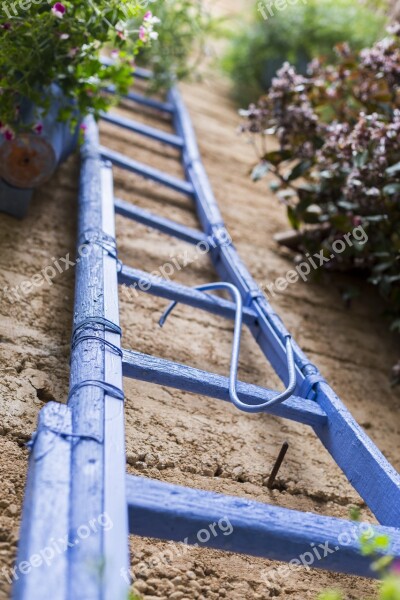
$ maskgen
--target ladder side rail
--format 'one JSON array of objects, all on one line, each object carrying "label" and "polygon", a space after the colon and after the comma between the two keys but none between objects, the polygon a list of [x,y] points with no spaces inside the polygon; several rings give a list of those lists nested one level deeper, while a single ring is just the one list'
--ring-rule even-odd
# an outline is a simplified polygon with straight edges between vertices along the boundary
[{"label": "ladder side rail", "polygon": [[[400,476],[352,417],[344,405],[329,386],[325,383],[317,368],[309,360],[295,342],[293,348],[297,369],[298,385],[295,393],[302,397],[303,382],[315,381],[314,385],[307,386],[309,395],[318,402],[328,416],[328,425],[314,430],[353,486],[365,501],[382,524],[398,526],[400,513]],[[285,367],[286,354],[284,348],[284,340],[288,332],[281,319],[277,316],[242,262],[232,244],[226,244],[217,249],[213,258],[214,265],[221,278],[231,282],[238,287],[244,299],[251,301],[251,306],[259,315],[260,334],[256,340],[281,378],[286,372]],[[183,159],[190,180],[192,166],[201,163],[194,131],[190,118],[177,89],[170,94],[175,106],[175,121],[177,133],[185,139],[186,144],[183,154]],[[216,201],[210,187],[204,168],[201,168],[201,181],[192,178],[199,217],[204,229],[210,234],[225,227],[222,219],[215,210]],[[372,474],[373,478],[362,476],[367,472]],[[209,221],[212,216],[216,221]]]},{"label": "ladder side rail", "polygon": [[[195,191],[196,209],[203,229],[207,234],[221,237],[229,242],[215,250],[212,256],[213,263],[222,280],[230,281],[239,288],[245,302],[251,301],[250,294],[256,294],[263,295],[260,289],[240,260],[233,245],[229,243],[230,237],[227,231],[201,159],[192,122],[177,88],[173,88],[170,92],[170,98],[175,107],[174,119],[176,131],[185,141],[185,147],[183,151],[183,162],[189,180],[192,184]],[[285,340],[288,334],[283,324],[267,302],[265,301],[268,311],[264,316],[268,319],[263,319],[262,330],[258,339],[265,336],[265,343],[263,349],[267,348],[269,353],[267,357],[282,380],[286,384],[285,378],[287,374]],[[304,366],[310,363],[299,347],[294,342],[293,346],[298,384],[298,392],[305,377],[303,372]]]},{"label": "ladder side rail", "polygon": [[13,584],[12,595],[13,600],[42,600],[47,597],[53,600],[66,600],[68,583],[68,550],[59,552],[53,541],[68,539],[69,529],[69,495],[71,480],[70,464],[71,460],[71,446],[68,435],[72,430],[70,409],[64,405],[50,402],[39,412],[38,428],[31,444],[31,449],[18,546],[18,553],[13,577],[8,573]]},{"label": "ladder side rail", "polygon": [[[70,504],[70,534],[73,545],[70,550],[69,581],[70,586],[68,600],[115,600],[105,590],[106,561],[112,559],[104,554],[109,545],[108,537],[115,538],[119,528],[120,542],[127,554],[127,532],[123,530],[123,524],[118,511],[123,514],[127,504],[110,504],[105,490],[106,478],[106,455],[108,468],[110,450],[104,446],[110,439],[110,422],[105,428],[105,420],[113,410],[109,397],[100,385],[86,384],[79,388],[84,382],[105,382],[110,370],[110,350],[100,339],[105,339],[105,326],[88,323],[84,329],[85,335],[97,337],[100,341],[86,339],[72,347],[69,407],[72,411],[73,433],[79,438],[72,443],[72,478]],[[103,176],[100,155],[97,126],[90,116],[86,121],[87,127],[82,153],[79,206],[78,239],[78,251],[85,246],[90,250],[77,263],[74,320],[74,329],[85,320],[93,318],[101,319],[106,318],[106,307],[113,291],[107,274],[110,266],[101,240],[105,218],[102,191]],[[87,527],[93,522],[98,524],[96,531],[92,531],[88,538],[77,544],[74,537],[81,527]],[[115,524],[115,530],[99,526],[100,518],[106,518]],[[88,243],[88,231],[100,237],[99,243]],[[124,580],[119,575],[114,577],[117,586],[124,585]],[[125,469],[118,474],[122,486]],[[115,469],[120,468],[121,456],[115,463]],[[106,515],[105,510],[110,510],[111,514]],[[114,564],[115,573],[118,565]]]},{"label": "ladder side rail", "polygon": [[[104,456],[105,470],[104,493],[104,510],[106,518],[110,520],[110,527],[104,539],[104,600],[124,599],[127,594],[126,583],[121,574],[129,567],[128,530],[128,517],[126,509],[126,490],[125,483],[126,461],[124,414],[124,402],[120,399],[105,395],[104,433]],[[117,263],[116,256],[104,255],[104,317],[119,327],[119,309]],[[102,169],[102,227],[105,234],[115,240],[115,221],[112,164],[105,164]],[[123,389],[122,361],[121,356],[112,352],[105,352],[105,380],[119,389]],[[105,340],[121,351],[121,333],[105,330]]]}]

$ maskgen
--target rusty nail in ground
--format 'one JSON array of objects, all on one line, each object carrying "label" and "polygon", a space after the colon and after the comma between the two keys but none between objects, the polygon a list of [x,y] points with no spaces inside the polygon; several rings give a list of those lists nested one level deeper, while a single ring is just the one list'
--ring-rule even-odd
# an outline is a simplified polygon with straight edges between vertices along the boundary
[{"label": "rusty nail in ground", "polygon": [[284,442],[280,451],[273,469],[267,483],[267,487],[272,490],[277,475],[284,459],[286,454],[289,447],[289,446],[288,442]]}]

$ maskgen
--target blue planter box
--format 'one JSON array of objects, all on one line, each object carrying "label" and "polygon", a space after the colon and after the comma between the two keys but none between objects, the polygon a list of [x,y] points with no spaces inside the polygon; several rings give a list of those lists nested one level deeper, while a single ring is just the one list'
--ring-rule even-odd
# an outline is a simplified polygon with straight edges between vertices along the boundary
[{"label": "blue planter box", "polygon": [[26,216],[33,193],[33,189],[23,189],[10,186],[4,180],[0,179],[0,211],[21,219]]},{"label": "blue planter box", "polygon": [[35,106],[30,102],[26,101],[21,103],[21,119],[22,123],[30,124],[38,120],[44,125],[41,135],[34,132],[22,133],[10,142],[0,135],[0,211],[22,219],[26,215],[34,189],[49,180],[54,173],[58,165],[66,159],[76,148],[79,134],[79,126],[72,130],[70,123],[62,123],[57,121],[59,111],[65,104],[65,100],[60,89],[54,85],[49,88],[48,92],[52,97],[52,107],[46,115],[35,119]]}]

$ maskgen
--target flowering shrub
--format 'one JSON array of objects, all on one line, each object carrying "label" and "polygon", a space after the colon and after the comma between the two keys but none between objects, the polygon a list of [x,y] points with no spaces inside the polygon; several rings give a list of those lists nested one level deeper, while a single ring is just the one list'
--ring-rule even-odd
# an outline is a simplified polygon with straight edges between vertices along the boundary
[{"label": "flowering shrub", "polygon": [[282,3],[257,0],[254,4],[254,14],[249,22],[241,19],[231,36],[231,43],[223,59],[223,66],[233,80],[233,96],[240,105],[254,101],[268,89],[277,70],[287,61],[296,66],[297,71],[305,74],[308,62],[315,56],[322,56],[329,60],[334,59],[333,47],[338,43],[347,41],[355,51],[372,44],[384,34],[386,19],[382,2],[378,0],[312,0]]},{"label": "flowering shrub", "polygon": [[[45,0],[33,3],[26,2],[12,5],[3,4],[0,10],[0,129],[7,139],[13,138],[15,129],[20,128],[19,115],[21,102],[27,99],[45,111],[51,106],[52,98],[48,93],[51,83],[57,84],[67,100],[59,115],[60,120],[68,120],[77,108],[82,114],[90,112],[96,116],[102,110],[106,109],[112,99],[101,90],[106,86],[112,84],[118,94],[126,92],[131,82],[133,56],[143,44],[155,37],[154,27],[155,21],[150,11],[145,11],[140,0],[65,0],[53,4]],[[106,45],[112,46],[118,58],[114,66],[104,66],[100,60],[100,51]],[[128,24],[132,18],[140,19],[141,25],[135,29],[129,29]],[[40,123],[31,123],[36,132],[40,134]]]},{"label": "flowering shrub", "polygon": [[207,37],[216,30],[216,20],[212,18],[205,6],[204,0],[162,0],[157,7],[157,14],[161,21],[157,28],[158,37],[154,42],[140,49],[138,56],[138,63],[148,67],[154,72],[154,79],[149,91],[167,90],[176,80],[188,79],[198,72],[198,67],[207,54]]},{"label": "flowering shrub", "polygon": [[[268,172],[275,174],[278,180],[271,185],[287,208],[290,224],[300,232],[300,250],[322,249],[328,254],[331,243],[361,224],[368,233],[368,243],[363,245],[354,244],[336,258],[336,265],[344,269],[357,269],[365,272],[387,300],[395,317],[393,328],[400,331],[400,39],[400,25],[392,28],[391,35],[369,48],[354,55],[346,44],[337,47],[338,63],[333,67],[315,59],[310,65],[308,76],[300,76],[288,63],[279,71],[268,94],[241,114],[245,117],[242,127],[258,150],[258,162],[253,171],[253,179],[260,179]],[[267,149],[267,138],[273,134],[277,136],[279,149]]]}]

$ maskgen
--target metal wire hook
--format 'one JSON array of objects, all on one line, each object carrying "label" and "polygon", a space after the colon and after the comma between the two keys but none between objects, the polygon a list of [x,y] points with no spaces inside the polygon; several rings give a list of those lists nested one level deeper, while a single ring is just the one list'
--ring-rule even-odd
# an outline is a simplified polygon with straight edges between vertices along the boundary
[{"label": "metal wire hook", "polygon": [[[239,398],[237,392],[237,377],[240,348],[242,324],[243,301],[240,292],[236,286],[227,282],[214,283],[197,286],[194,289],[201,291],[207,291],[223,289],[227,289],[236,305],[234,333],[232,348],[229,387],[229,395],[232,402],[238,409],[250,413],[255,413],[260,412],[264,409],[280,403],[292,396],[296,386],[296,376],[294,359],[291,336],[287,334],[285,343],[287,356],[287,362],[289,381],[287,388],[281,393],[272,399],[262,404],[252,405],[242,402]],[[178,302],[174,301],[168,307],[159,320],[160,327],[162,327],[170,314]]]}]

